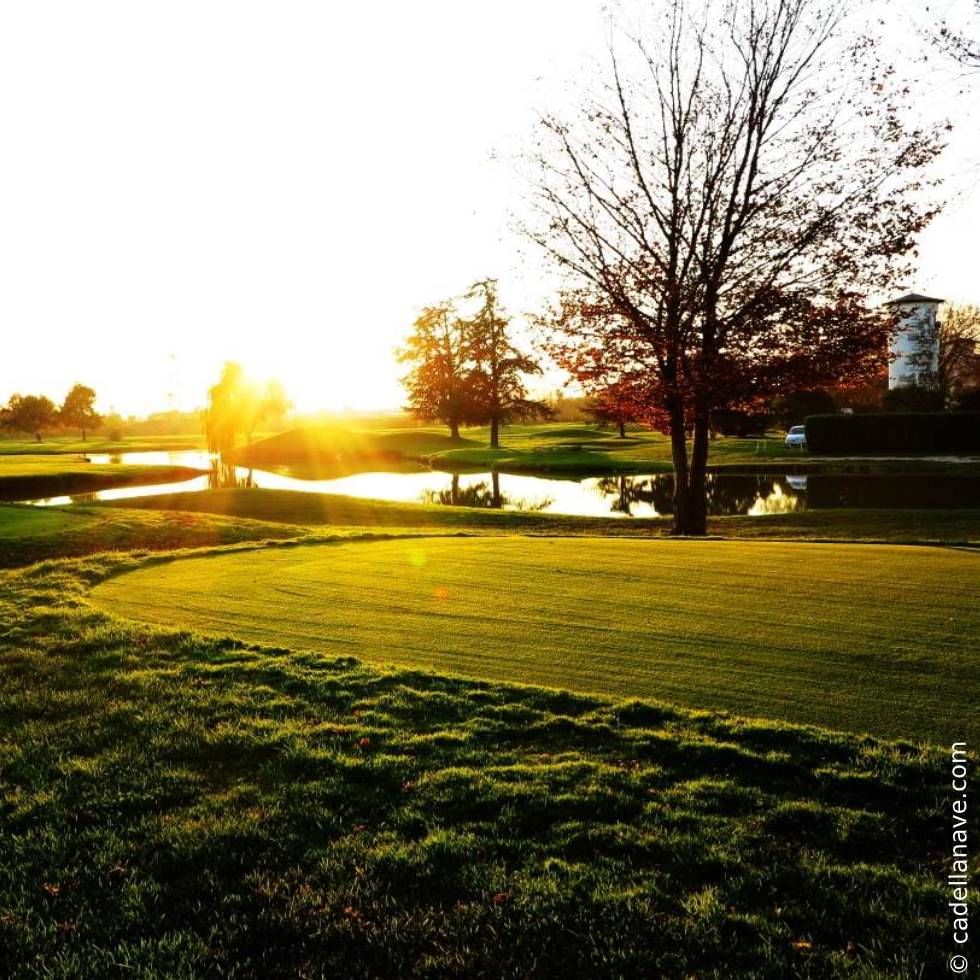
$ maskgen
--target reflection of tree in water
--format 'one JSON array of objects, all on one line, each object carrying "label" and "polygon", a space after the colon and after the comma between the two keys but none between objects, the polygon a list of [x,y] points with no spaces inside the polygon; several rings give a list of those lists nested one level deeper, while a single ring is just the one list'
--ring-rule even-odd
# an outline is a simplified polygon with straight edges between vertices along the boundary
[{"label": "reflection of tree in water", "polygon": [[484,481],[461,488],[459,475],[453,473],[449,490],[425,490],[421,497],[423,503],[490,509],[501,509],[506,506],[521,510],[542,510],[554,501],[547,499],[532,504],[526,501],[513,498],[501,492],[499,474],[495,472],[490,474],[490,482]]},{"label": "reflection of tree in water", "polygon": [[788,502],[798,500],[795,494],[784,492],[780,480],[776,477],[764,475],[724,476],[713,475],[708,477],[708,513],[715,515],[736,515],[766,512],[765,502],[778,499],[781,503],[773,505],[773,509],[781,512],[790,508]]},{"label": "reflection of tree in water", "polygon": [[450,488],[442,490],[424,490],[420,498],[423,503],[466,507],[500,509],[507,501],[500,491],[499,474],[493,473],[490,485],[486,481],[461,488],[459,474],[452,474]]},{"label": "reflection of tree in water", "polygon": [[252,470],[250,468],[245,476],[239,476],[235,465],[224,461],[218,458],[212,458],[208,479],[208,489],[238,489],[251,488],[255,486]]},{"label": "reflection of tree in water", "polygon": [[774,480],[772,490],[767,494],[761,492],[753,505],[748,512],[751,516],[760,516],[768,514],[775,514],[788,513],[806,509],[806,498],[798,494],[791,484]]},{"label": "reflection of tree in water", "polygon": [[604,497],[611,498],[610,510],[632,516],[633,507],[638,504],[648,505],[658,514],[667,514],[671,512],[673,488],[673,477],[656,477],[640,478],[627,476],[601,478],[596,484],[596,488]]},{"label": "reflection of tree in water", "polygon": [[[759,502],[779,498],[782,509],[795,509],[802,503],[795,494],[780,486],[777,478],[764,475],[708,475],[707,480],[708,513],[715,516],[747,514],[753,511],[759,512]],[[596,485],[597,490],[610,500],[611,511],[631,515],[636,504],[648,505],[659,515],[672,514],[674,481],[671,474],[640,478],[625,476],[602,478]]]}]

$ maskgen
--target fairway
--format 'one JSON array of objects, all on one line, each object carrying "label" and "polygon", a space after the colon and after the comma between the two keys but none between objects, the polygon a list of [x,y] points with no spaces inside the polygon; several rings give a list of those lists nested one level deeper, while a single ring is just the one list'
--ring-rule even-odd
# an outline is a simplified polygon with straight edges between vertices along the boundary
[{"label": "fairway", "polygon": [[92,591],[96,603],[123,617],[278,646],[497,680],[522,682],[622,697],[636,697],[875,734],[943,742],[973,736],[980,626],[980,556],[965,551],[889,546],[717,541],[508,538],[414,539],[279,548],[156,564],[109,580]]}]

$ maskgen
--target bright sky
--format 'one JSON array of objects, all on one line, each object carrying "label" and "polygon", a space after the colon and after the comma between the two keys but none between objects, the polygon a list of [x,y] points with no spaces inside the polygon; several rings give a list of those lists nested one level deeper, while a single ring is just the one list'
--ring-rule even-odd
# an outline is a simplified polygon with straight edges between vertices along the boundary
[{"label": "bright sky", "polygon": [[[507,214],[519,207],[520,184],[505,160],[521,148],[538,110],[553,101],[553,85],[574,78],[585,56],[603,45],[602,0],[504,0],[482,5],[449,0],[382,0],[354,3],[199,0],[164,3],[55,0],[0,4],[0,339],[0,402],[16,390],[60,397],[77,380],[97,388],[100,409],[142,414],[149,411],[199,406],[225,359],[241,360],[257,377],[279,377],[300,410],[395,407],[403,400],[392,350],[403,338],[419,307],[465,289],[474,279],[496,275],[513,312],[534,308],[548,292],[547,280],[521,256]],[[976,191],[980,131],[946,72],[937,72],[933,93],[954,105],[959,125],[946,166],[958,200],[923,238],[920,277],[908,287],[962,301],[980,302],[980,192]],[[886,7],[895,18],[923,17],[904,1]]]}]

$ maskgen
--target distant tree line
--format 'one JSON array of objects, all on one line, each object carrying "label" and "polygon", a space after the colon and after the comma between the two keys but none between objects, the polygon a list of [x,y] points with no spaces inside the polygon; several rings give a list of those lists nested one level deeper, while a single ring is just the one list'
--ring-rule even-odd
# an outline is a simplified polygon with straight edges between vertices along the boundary
[{"label": "distant tree line", "polygon": [[510,320],[498,301],[496,279],[485,279],[474,284],[462,300],[479,302],[479,308],[470,316],[462,316],[455,298],[422,309],[404,346],[398,353],[399,360],[412,366],[402,381],[408,393],[408,409],[420,421],[438,421],[448,426],[452,439],[459,439],[462,426],[490,426],[490,447],[499,448],[500,428],[508,422],[550,418],[553,410],[546,402],[529,398],[524,377],[542,372],[539,363],[515,346],[509,332]]},{"label": "distant tree line", "polygon": [[98,428],[102,422],[102,416],[93,408],[97,393],[90,387],[77,382],[67,394],[59,407],[45,395],[22,395],[18,393],[13,394],[5,406],[0,409],[0,428],[10,432],[31,433],[39,443],[43,440],[43,433],[59,429],[73,429],[79,431],[83,442],[87,437],[87,433]]}]

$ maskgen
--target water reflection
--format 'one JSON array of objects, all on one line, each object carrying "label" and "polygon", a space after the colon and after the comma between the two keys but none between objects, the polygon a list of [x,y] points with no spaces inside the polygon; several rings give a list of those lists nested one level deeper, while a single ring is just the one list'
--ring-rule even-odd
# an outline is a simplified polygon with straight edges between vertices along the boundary
[{"label": "water reflection", "polygon": [[[805,509],[806,505],[805,499],[794,492],[788,492],[778,483],[774,483],[772,490],[765,496],[759,495],[746,513],[751,516],[787,513]],[[787,480],[788,486],[796,491],[799,487],[795,487]]]},{"label": "water reflection", "polygon": [[500,473],[491,472],[488,480],[482,479],[477,482],[462,483],[460,474],[451,474],[449,487],[445,489],[425,489],[419,499],[422,503],[479,508],[520,510],[525,511],[544,511],[554,503],[553,498],[544,498],[536,501],[503,494],[500,485]]},{"label": "water reflection", "polygon": [[[92,454],[90,462],[190,466],[204,471],[198,477],[174,483],[124,487],[30,501],[39,504],[68,504],[221,488],[256,487],[318,493],[335,493],[370,499],[507,510],[532,510],[544,513],[623,518],[654,517],[672,514],[673,478],[671,474],[599,477],[579,481],[500,473],[452,474],[409,466],[400,471],[349,472],[279,469],[251,469],[221,462],[200,451]],[[709,515],[767,515],[805,509],[839,507],[980,508],[980,478],[950,476],[843,476],[764,474],[747,475],[720,474],[707,477]]]},{"label": "water reflection", "polygon": [[459,474],[452,474],[449,488],[436,490],[428,489],[423,491],[419,500],[424,503],[457,506],[498,509],[503,508],[506,499],[509,504],[510,498],[504,498],[501,492],[499,474],[492,472],[490,484],[484,481],[461,487]]},{"label": "water reflection", "polygon": [[[805,491],[805,476],[802,487],[793,485],[789,478],[763,475],[708,475],[707,481],[708,514],[714,516],[744,514],[757,515],[771,513],[782,513],[802,509],[806,499],[797,492],[801,489]],[[611,514],[636,517],[653,517],[673,514],[674,479],[672,475],[662,474],[645,477],[623,476],[601,478],[595,481],[595,490],[607,500]]]},{"label": "water reflection", "polygon": [[980,478],[968,476],[948,476],[916,474],[902,476],[872,475],[847,475],[839,476],[817,475],[809,477],[806,494],[807,506],[811,508],[925,508],[959,509],[980,507]]},{"label": "water reflection", "polygon": [[256,486],[252,469],[248,469],[243,475],[242,468],[222,461],[218,456],[211,460],[208,476],[208,489],[242,489],[251,488]]}]

